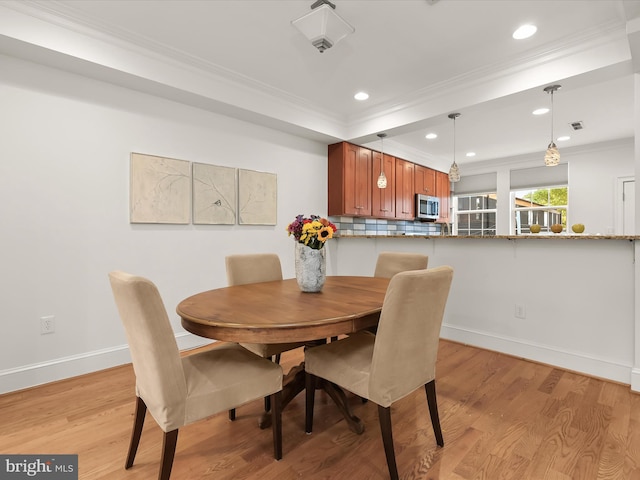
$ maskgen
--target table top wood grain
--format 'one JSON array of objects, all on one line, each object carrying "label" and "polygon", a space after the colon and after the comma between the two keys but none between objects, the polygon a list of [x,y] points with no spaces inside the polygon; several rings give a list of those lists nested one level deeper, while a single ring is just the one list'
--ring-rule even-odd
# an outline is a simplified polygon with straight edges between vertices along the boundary
[{"label": "table top wood grain", "polygon": [[328,276],[321,293],[307,293],[301,292],[295,279],[233,286],[206,291],[187,298],[179,303],[176,309],[185,330],[200,336],[225,341],[256,343],[277,343],[307,341],[352,333],[377,324],[389,280],[385,278],[346,276]]}]

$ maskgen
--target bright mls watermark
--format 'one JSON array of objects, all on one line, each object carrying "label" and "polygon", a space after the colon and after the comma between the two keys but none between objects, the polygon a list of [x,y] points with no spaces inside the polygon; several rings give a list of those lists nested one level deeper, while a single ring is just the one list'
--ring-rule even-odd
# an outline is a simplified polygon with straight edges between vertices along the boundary
[{"label": "bright mls watermark", "polygon": [[0,455],[0,480],[20,480],[24,479],[49,480],[78,480],[78,455]]}]

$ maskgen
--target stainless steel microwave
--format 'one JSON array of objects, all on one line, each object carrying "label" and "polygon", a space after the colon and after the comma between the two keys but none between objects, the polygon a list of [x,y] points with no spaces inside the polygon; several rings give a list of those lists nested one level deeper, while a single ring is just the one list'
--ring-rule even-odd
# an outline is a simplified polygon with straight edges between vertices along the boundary
[{"label": "stainless steel microwave", "polygon": [[440,202],[438,197],[416,194],[416,219],[421,220],[434,221],[438,219],[440,215]]}]

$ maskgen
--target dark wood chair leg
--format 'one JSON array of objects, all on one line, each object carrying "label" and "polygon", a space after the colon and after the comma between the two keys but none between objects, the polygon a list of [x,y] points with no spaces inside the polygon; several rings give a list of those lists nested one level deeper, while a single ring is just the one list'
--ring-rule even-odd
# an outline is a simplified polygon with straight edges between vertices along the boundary
[{"label": "dark wood chair leg", "polygon": [[313,425],[313,417],[315,397],[316,379],[315,375],[309,373],[305,373],[305,387],[306,395],[305,418],[305,432],[308,434],[312,433]]},{"label": "dark wood chair leg", "polygon": [[274,458],[279,461],[282,457],[282,390],[271,395],[272,413],[271,411],[272,421],[272,425],[274,448]]},{"label": "dark wood chair leg", "polygon": [[236,412],[235,407],[234,409],[230,409],[228,412],[228,416],[230,421],[234,421],[236,418]]},{"label": "dark wood chair leg", "polygon": [[399,479],[394,451],[391,421],[391,411],[390,407],[383,407],[378,404],[379,419],[383,442],[389,472],[391,480],[397,480]]},{"label": "dark wood chair leg", "polygon": [[139,397],[136,397],[136,405],[134,417],[134,423],[132,431],[128,453],[125,465],[125,469],[128,469],[132,467],[138,448],[144,423],[147,407],[143,400]]},{"label": "dark wood chair leg", "polygon": [[425,384],[425,388],[432,424],[437,443],[440,447],[444,447],[444,442],[439,419],[436,396],[435,379]]},{"label": "dark wood chair leg", "polygon": [[158,480],[169,480],[174,459],[178,435],[178,429],[164,433],[163,440],[163,446],[160,470]]}]

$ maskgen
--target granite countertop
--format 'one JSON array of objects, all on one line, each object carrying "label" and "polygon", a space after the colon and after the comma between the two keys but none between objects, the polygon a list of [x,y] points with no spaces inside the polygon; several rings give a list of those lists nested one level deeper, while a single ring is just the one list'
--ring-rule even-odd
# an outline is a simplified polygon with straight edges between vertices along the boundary
[{"label": "granite countertop", "polygon": [[640,236],[620,235],[577,234],[562,234],[536,234],[512,235],[476,236],[430,235],[403,234],[393,235],[337,235],[333,238],[368,238],[372,239],[383,238],[413,238],[436,239],[496,239],[519,240],[541,239],[568,240],[640,240]]}]

